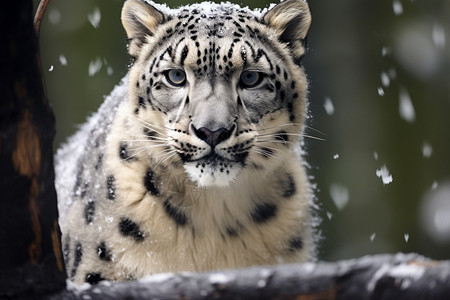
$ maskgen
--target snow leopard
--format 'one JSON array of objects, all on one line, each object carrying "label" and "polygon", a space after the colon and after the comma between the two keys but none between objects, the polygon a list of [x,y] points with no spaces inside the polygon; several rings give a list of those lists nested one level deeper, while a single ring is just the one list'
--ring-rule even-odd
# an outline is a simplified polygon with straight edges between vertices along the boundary
[{"label": "snow leopard", "polygon": [[120,17],[128,39],[128,51],[132,61],[127,74],[106,99],[97,112],[56,152],[56,182],[64,258],[69,279],[78,284],[95,284],[101,280],[120,281],[131,280],[158,273],[197,272],[309,261],[315,258],[315,246],[313,214],[313,194],[302,149],[307,109],[307,80],[303,63],[311,17],[308,5],[304,0],[286,0],[263,10],[254,10],[229,3],[198,3],[173,9],[147,0],[126,0]]}]

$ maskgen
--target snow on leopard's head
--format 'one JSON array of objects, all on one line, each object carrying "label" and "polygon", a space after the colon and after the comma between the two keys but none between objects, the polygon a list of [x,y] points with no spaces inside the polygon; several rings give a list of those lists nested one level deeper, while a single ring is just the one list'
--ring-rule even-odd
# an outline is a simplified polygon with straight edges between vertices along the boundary
[{"label": "snow on leopard's head", "polygon": [[264,11],[252,11],[229,3],[215,4],[206,2],[171,10],[164,6],[141,0],[127,0],[122,11],[122,21],[129,39],[129,53],[135,60],[130,70],[129,105],[136,130],[141,132],[145,139],[143,147],[155,164],[176,167],[183,167],[189,178],[200,186],[228,186],[245,171],[266,171],[280,164],[287,153],[297,146],[301,136],[306,110],[306,95],[307,83],[301,61],[305,51],[305,42],[311,19],[307,3],[301,0],[287,0]]}]

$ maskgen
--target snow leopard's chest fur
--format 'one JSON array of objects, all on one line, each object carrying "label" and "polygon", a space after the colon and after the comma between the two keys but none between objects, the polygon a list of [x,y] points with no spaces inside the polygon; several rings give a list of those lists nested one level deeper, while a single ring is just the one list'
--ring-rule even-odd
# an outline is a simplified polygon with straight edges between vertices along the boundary
[{"label": "snow leopard's chest fur", "polygon": [[57,188],[60,205],[60,222],[63,235],[63,247],[68,275],[77,283],[95,283],[102,279],[125,280],[160,272],[199,271],[309,260],[313,254],[313,240],[311,236],[310,192],[299,150],[306,109],[306,77],[299,62],[304,52],[304,41],[309,24],[309,12],[306,3],[300,0],[287,0],[260,16],[234,5],[205,3],[170,11],[142,0],[127,0],[122,13],[122,20],[129,39],[129,52],[136,59],[129,73],[96,113],[57,154]]}]

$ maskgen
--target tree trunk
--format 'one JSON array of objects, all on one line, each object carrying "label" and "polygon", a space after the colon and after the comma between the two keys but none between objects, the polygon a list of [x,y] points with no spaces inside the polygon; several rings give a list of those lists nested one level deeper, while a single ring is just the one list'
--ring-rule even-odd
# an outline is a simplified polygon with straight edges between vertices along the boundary
[{"label": "tree trunk", "polygon": [[53,113],[45,95],[40,67],[38,40],[33,25],[32,8],[32,0],[3,1],[0,11],[0,30],[2,41],[0,49],[0,70],[1,74],[0,87],[0,250],[0,298],[40,299],[40,295],[47,295],[62,290],[65,286],[65,273],[60,244],[60,234],[57,219],[56,193],[54,187],[54,178],[52,144],[55,131]]}]

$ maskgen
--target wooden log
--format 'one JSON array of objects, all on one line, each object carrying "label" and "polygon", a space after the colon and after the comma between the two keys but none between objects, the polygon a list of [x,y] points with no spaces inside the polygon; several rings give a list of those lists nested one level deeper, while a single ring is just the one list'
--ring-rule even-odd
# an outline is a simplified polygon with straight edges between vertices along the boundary
[{"label": "wooden log", "polygon": [[40,66],[38,42],[33,24],[32,0],[3,1],[0,11],[0,31],[2,39],[0,50],[0,93],[1,97],[0,106],[0,243],[0,298],[39,299],[41,295],[48,295],[62,290],[65,286],[65,274],[60,245],[60,234],[57,219],[56,195],[54,187],[53,154],[52,144],[55,131],[54,116],[44,92],[43,82],[40,70]]},{"label": "wooden log", "polygon": [[450,261],[433,261],[415,254],[398,254],[396,255],[382,255],[370,256],[332,263],[325,262],[251,268],[208,273],[158,274],[135,281],[115,283],[105,282],[95,286],[86,286],[82,289],[70,289],[54,298],[67,300],[80,299],[223,299],[328,299],[384,299],[388,300],[415,299],[450,299]]}]

